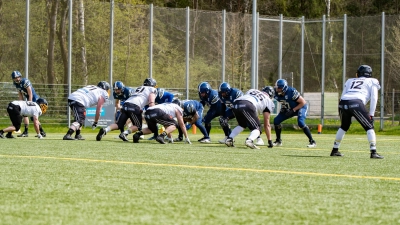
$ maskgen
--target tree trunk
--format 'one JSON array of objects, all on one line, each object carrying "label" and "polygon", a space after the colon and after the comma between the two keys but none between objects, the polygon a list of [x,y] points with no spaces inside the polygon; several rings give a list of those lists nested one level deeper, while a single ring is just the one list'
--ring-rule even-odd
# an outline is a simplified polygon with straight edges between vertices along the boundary
[{"label": "tree trunk", "polygon": [[57,18],[58,10],[59,0],[54,0],[47,3],[51,4],[51,10],[49,15],[50,21],[49,35],[48,44],[48,54],[47,73],[47,83],[51,85],[55,84],[54,63],[54,55],[55,41],[57,22]]},{"label": "tree trunk", "polygon": [[[60,44],[61,55],[63,63],[63,85],[68,83],[68,54],[67,43],[67,39],[66,30],[67,32],[66,23],[68,15],[69,6],[68,5],[68,0],[63,0],[61,3],[61,20],[60,24],[59,29],[57,32],[57,36]],[[63,93],[64,93],[64,97],[67,98],[69,93],[68,92],[68,87],[69,86],[65,85]]]},{"label": "tree trunk", "polygon": [[79,27],[79,31],[81,34],[81,39],[80,43],[82,62],[82,69],[83,81],[84,85],[87,85],[88,83],[88,73],[86,55],[86,47],[85,42],[86,44],[85,35],[85,30],[84,17],[85,19],[84,12],[84,7],[83,0],[80,0],[79,3],[78,11]]}]

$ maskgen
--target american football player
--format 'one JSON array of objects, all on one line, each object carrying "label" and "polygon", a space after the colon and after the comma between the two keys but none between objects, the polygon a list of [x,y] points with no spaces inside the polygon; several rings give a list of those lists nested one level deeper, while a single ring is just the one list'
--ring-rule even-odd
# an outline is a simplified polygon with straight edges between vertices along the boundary
[{"label": "american football player", "polygon": [[[121,132],[120,137],[123,135],[127,136],[129,134],[136,131],[141,132],[142,128],[142,113],[143,109],[146,105],[153,106],[155,105],[155,100],[157,91],[156,88],[156,80],[152,78],[146,78],[144,81],[142,86],[137,87],[133,95],[126,100],[121,110],[121,114],[117,122],[106,127],[101,129],[100,130],[96,137],[96,140],[99,141],[110,131],[119,129]],[[129,118],[132,122],[132,126],[125,131],[124,130],[125,123]],[[127,142],[127,139],[120,138]]]},{"label": "american football player", "polygon": [[253,149],[260,149],[254,142],[255,139],[260,136],[262,128],[261,123],[258,117],[259,114],[263,114],[264,118],[263,124],[266,134],[268,141],[268,147],[272,149],[273,145],[271,135],[270,119],[270,115],[273,111],[275,106],[272,100],[272,95],[270,95],[266,92],[255,89],[251,89],[246,92],[246,94],[236,99],[233,103],[233,111],[236,117],[236,119],[239,125],[235,127],[230,135],[226,140],[225,144],[229,147],[234,147],[234,138],[246,128],[248,127],[251,131],[245,142],[246,146]]},{"label": "american football player", "polygon": [[[376,135],[374,129],[374,115],[378,99],[378,90],[381,88],[378,80],[372,77],[372,68],[368,65],[360,65],[356,73],[356,78],[351,78],[346,81],[345,86],[340,99],[338,107],[341,121],[341,125],[337,132],[333,147],[330,156],[340,157],[344,155],[339,152],[339,147],[344,136],[350,127],[352,117],[354,117],[361,125],[367,133],[367,137],[370,147],[370,158],[377,159],[382,159],[385,157],[377,153],[376,148]],[[366,105],[370,101],[369,110],[367,110]]]},{"label": "american football player", "polygon": [[[222,103],[219,97],[218,96],[218,92],[215,90],[213,90],[208,82],[203,82],[198,85],[198,94],[200,99],[200,103],[205,107],[206,105],[210,107],[203,119],[204,124],[208,135],[210,135],[211,127],[211,121],[215,118],[219,116],[221,116],[222,110]],[[209,137],[204,137],[198,141],[205,143],[210,143],[211,141]],[[228,128],[229,129],[224,129],[225,136],[229,136],[230,129]]]},{"label": "american football player", "polygon": [[[100,118],[100,113],[103,105],[109,97],[110,93],[110,86],[108,82],[104,81],[100,81],[97,86],[93,85],[89,85],[79,89],[69,95],[68,100],[68,104],[72,111],[74,115],[74,120],[65,136],[64,135],[63,140],[85,140],[80,133],[81,133],[81,129],[85,121],[86,117],[86,108],[96,105],[96,111],[94,121],[91,128],[95,129]],[[71,137],[74,132],[76,132],[75,137]]]},{"label": "american football player", "polygon": [[[189,126],[186,127],[186,129],[190,129],[191,126],[194,125],[199,128],[199,129],[203,135],[203,139],[197,140],[202,143],[208,143],[203,141],[209,139],[208,133],[207,132],[205,128],[202,124],[203,116],[202,117],[204,108],[202,104],[198,101],[194,100],[186,100],[182,101],[178,99],[174,99],[173,102],[174,103],[180,106],[183,110],[183,118],[185,122],[189,123]],[[174,139],[176,142],[183,141],[183,135],[181,129],[177,128],[179,133],[178,138]]]},{"label": "american football player", "polygon": [[[12,80],[14,85],[17,89],[18,90],[19,100],[25,100],[33,102],[36,102],[39,98],[39,97],[36,93],[31,83],[28,79],[24,78],[22,78],[22,74],[18,71],[13,71],[11,75]],[[19,137],[28,137],[28,133],[29,119],[28,117],[24,116],[23,120],[24,122],[24,130],[22,134],[16,136]],[[39,127],[41,135],[45,137],[46,135],[41,125],[39,125]],[[31,120],[33,121],[33,119],[31,116]]]},{"label": "american football player", "polygon": [[316,147],[316,143],[312,136],[309,127],[305,124],[306,116],[307,118],[308,105],[306,101],[294,87],[289,87],[286,80],[282,79],[278,79],[275,84],[275,93],[274,97],[277,101],[281,103],[281,109],[278,115],[274,119],[274,124],[276,135],[276,141],[274,142],[274,146],[282,146],[282,141],[281,137],[282,127],[281,123],[286,120],[295,116],[297,116],[298,125],[303,131],[309,140],[309,144],[306,146],[311,148]]},{"label": "american football player", "polygon": [[[46,112],[48,108],[48,104],[46,100],[42,98],[38,98],[36,102],[20,100],[18,101],[13,101],[8,105],[7,110],[9,116],[12,123],[12,125],[0,131],[0,138],[12,138],[12,132],[20,129],[23,117],[33,117],[34,128],[36,132],[39,139],[44,139],[39,128],[40,127],[40,123],[38,118]],[[5,137],[4,135],[7,131],[7,135]]]},{"label": "american football player", "polygon": [[[162,144],[165,144],[165,139],[168,135],[179,127],[185,137],[185,143],[191,144],[187,132],[183,118],[183,112],[181,107],[176,104],[170,103],[162,103],[148,108],[145,113],[145,119],[147,123],[148,127],[143,129],[144,130],[134,133],[133,138],[135,143],[139,142],[140,135],[144,134],[148,134],[156,132],[158,130],[157,123],[162,125],[167,129],[156,137],[156,141]],[[172,140],[172,137],[169,138]]]}]

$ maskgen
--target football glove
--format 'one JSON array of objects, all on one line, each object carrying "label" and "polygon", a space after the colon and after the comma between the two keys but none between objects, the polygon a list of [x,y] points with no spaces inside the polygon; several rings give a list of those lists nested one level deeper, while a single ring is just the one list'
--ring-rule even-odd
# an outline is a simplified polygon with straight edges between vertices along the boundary
[{"label": "football glove", "polygon": [[192,144],[190,140],[188,139],[190,138],[185,138],[185,143]]},{"label": "football glove", "polygon": [[93,122],[92,126],[92,130],[95,130],[97,126],[97,122]]},{"label": "football glove", "polygon": [[272,140],[268,140],[268,148],[272,148],[273,146]]},{"label": "football glove", "polygon": [[296,113],[293,109],[291,109],[289,110],[284,114],[288,117],[291,117],[295,115]]}]

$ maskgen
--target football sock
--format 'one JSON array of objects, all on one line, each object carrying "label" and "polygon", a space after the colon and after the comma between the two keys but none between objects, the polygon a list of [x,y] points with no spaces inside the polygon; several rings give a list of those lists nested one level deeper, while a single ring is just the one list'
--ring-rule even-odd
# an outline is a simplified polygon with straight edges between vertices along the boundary
[{"label": "football sock", "polygon": [[74,132],[74,130],[70,128],[67,133],[67,134],[72,135]]},{"label": "football sock", "polygon": [[340,146],[341,142],[343,139],[345,135],[346,131],[345,131],[341,128],[339,128],[336,134],[336,138],[335,139],[333,148],[337,148],[337,150]]},{"label": "football sock", "polygon": [[367,131],[367,134],[368,140],[370,144],[370,150],[373,151],[371,150],[376,150],[376,137],[374,129],[371,129]]},{"label": "football sock", "polygon": [[260,131],[257,129],[256,129],[252,131],[251,132],[248,138],[248,139],[253,140],[254,140],[258,137],[260,136]]}]

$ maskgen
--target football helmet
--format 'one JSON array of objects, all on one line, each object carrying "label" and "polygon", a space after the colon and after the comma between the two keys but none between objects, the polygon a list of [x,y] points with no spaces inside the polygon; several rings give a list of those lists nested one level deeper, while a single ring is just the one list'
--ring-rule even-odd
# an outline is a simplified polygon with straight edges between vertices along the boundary
[{"label": "football helmet", "polygon": [[273,87],[271,86],[266,86],[262,88],[262,91],[268,94],[271,100],[274,96],[275,92],[275,91]]},{"label": "football helmet", "polygon": [[14,80],[14,79],[19,77],[22,78],[22,74],[18,71],[13,71],[11,74],[12,81],[13,79],[15,83],[20,83],[20,80],[16,80],[18,81]]},{"label": "football helmet", "polygon": [[99,87],[106,91],[107,91],[109,97],[110,95],[110,84],[108,82],[104,81],[100,81],[97,85]]},{"label": "football helmet", "polygon": [[229,84],[230,83],[224,82],[223,81],[219,87],[218,91],[221,96],[223,92],[224,93],[226,94],[227,97],[229,95],[232,89]]},{"label": "football helmet", "polygon": [[46,112],[48,108],[48,102],[43,98],[38,98],[36,102],[39,106],[41,108],[42,114],[46,113]]},{"label": "football helmet", "polygon": [[151,78],[146,78],[143,83],[143,87],[144,86],[156,87],[157,85],[157,83],[155,79]]},{"label": "football helmet", "polygon": [[116,81],[113,86],[114,91],[117,90],[121,90],[121,95],[124,91],[125,87],[123,83],[124,82],[118,81]]},{"label": "football helmet", "polygon": [[165,90],[166,89],[161,88],[157,88],[157,96],[161,99],[163,97]]},{"label": "football helmet", "polygon": [[173,99],[172,103],[179,105],[181,107],[182,107],[182,103],[181,100],[178,99],[178,98],[174,98],[176,99]]},{"label": "football helmet", "polygon": [[190,103],[186,105],[186,108],[189,113],[192,113],[196,112],[194,105],[191,103]]},{"label": "football helmet", "polygon": [[198,89],[199,93],[206,93],[208,95],[210,93],[212,89],[209,83],[207,82],[203,82],[199,84]]},{"label": "football helmet", "polygon": [[371,77],[372,75],[372,68],[368,65],[361,65],[357,70],[357,77]]},{"label": "football helmet", "polygon": [[[284,79],[278,79],[275,84],[275,92],[276,92],[281,95],[285,93],[288,89],[288,84],[286,80]],[[278,91],[278,89],[281,89],[281,91]]]}]

